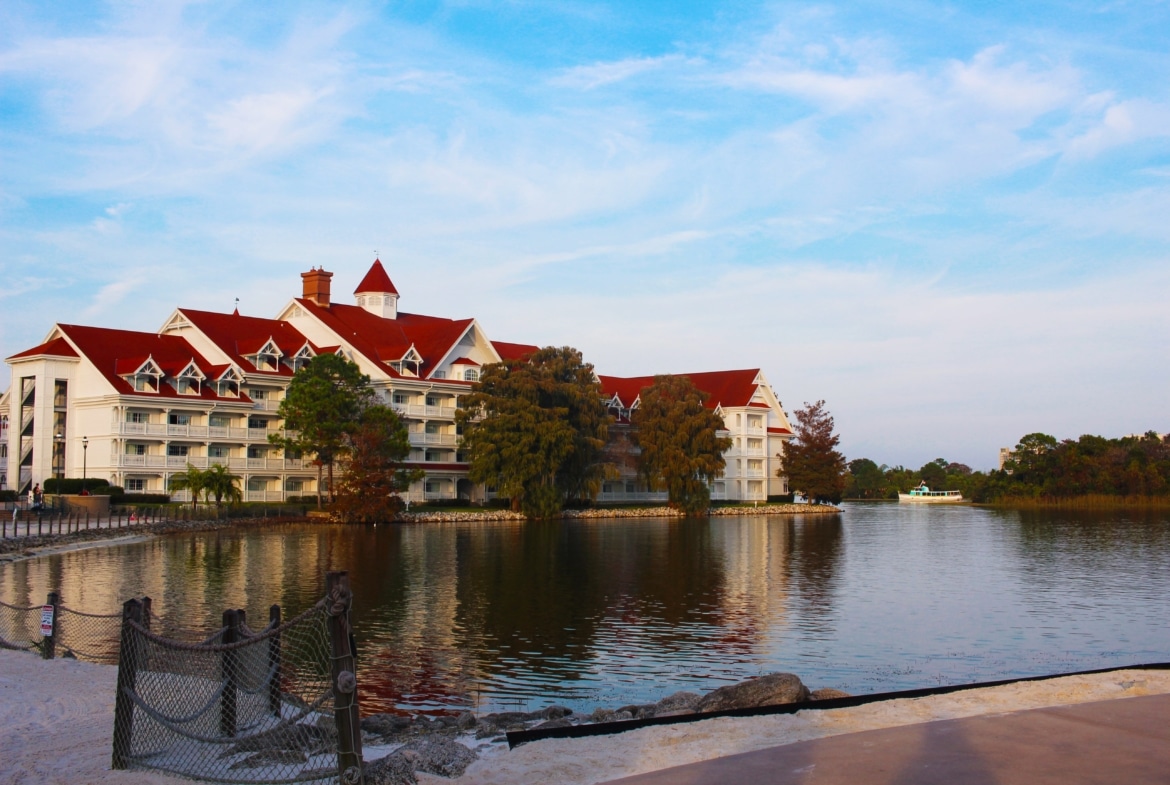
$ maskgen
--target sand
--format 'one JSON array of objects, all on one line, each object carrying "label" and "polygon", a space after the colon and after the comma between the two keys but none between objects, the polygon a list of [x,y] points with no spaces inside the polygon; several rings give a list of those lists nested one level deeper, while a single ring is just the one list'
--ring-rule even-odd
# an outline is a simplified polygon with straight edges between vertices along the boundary
[{"label": "sand", "polygon": [[[723,718],[671,726],[652,727],[609,736],[534,742],[509,751],[501,743],[484,747],[482,756],[458,781],[420,774],[420,784],[456,783],[460,785],[589,784],[766,747],[846,733],[932,721],[1144,695],[1170,693],[1170,671],[1123,670],[1088,676],[1075,676],[913,699],[892,700],[858,707],[754,718]],[[0,651],[0,783],[29,783],[155,783],[160,784],[190,782],[163,775],[109,770],[116,668],[64,659],[45,661],[29,653]]]}]

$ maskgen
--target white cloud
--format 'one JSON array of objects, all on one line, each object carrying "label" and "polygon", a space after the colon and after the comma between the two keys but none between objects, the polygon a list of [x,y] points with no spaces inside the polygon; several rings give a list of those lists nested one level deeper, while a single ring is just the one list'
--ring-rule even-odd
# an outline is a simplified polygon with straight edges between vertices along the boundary
[{"label": "white cloud", "polygon": [[693,58],[686,58],[680,55],[674,54],[655,57],[628,58],[609,62],[602,62],[568,68],[548,81],[553,86],[586,90],[590,90],[628,80],[636,76],[681,65],[701,65],[703,61]]}]

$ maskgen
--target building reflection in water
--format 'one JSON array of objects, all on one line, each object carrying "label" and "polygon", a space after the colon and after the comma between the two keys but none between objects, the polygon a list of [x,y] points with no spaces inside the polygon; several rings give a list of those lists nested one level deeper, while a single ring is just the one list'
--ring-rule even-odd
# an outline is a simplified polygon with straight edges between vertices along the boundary
[{"label": "building reflection in water", "polygon": [[50,586],[60,587],[67,605],[91,612],[115,612],[129,596],[151,595],[163,630],[218,629],[223,608],[244,607],[254,628],[266,622],[268,605],[280,603],[287,619],[320,598],[326,570],[348,569],[354,593],[363,711],[436,711],[533,708],[556,701],[584,711],[594,706],[652,701],[680,689],[704,689],[773,669],[788,656],[792,635],[831,627],[838,564],[843,547],[841,523],[835,515],[804,519],[758,517],[689,520],[605,520],[377,527],[291,526],[180,535],[127,546],[70,553],[9,565],[0,576],[0,599],[16,604],[39,604]]}]

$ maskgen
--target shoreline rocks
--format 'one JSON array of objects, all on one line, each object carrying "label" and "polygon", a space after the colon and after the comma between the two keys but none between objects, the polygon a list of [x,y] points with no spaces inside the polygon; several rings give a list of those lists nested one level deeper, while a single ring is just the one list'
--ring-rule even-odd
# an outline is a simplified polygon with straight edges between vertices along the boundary
[{"label": "shoreline rocks", "polygon": [[477,756],[476,746],[504,742],[508,732],[557,728],[696,714],[844,697],[849,694],[829,688],[810,691],[796,675],[785,673],[771,673],[715,689],[703,695],[692,692],[676,692],[650,704],[628,705],[612,709],[599,706],[588,715],[576,714],[569,707],[553,705],[533,712],[494,712],[477,717],[470,712],[438,717],[374,714],[361,719],[363,745],[401,745],[387,756],[367,764],[368,783],[413,783],[415,770],[447,777],[458,777]]},{"label": "shoreline rocks", "polygon": [[[401,523],[427,523],[509,521],[523,521],[527,518],[521,513],[503,509],[487,509],[470,511],[401,511],[393,521]],[[713,507],[706,514],[711,517],[763,515],[827,514],[841,513],[840,508],[827,505],[787,504],[769,504],[752,507],[741,506]],[[568,509],[563,511],[559,517],[566,519],[644,518],[684,518],[682,511],[666,506],[653,507]]]}]

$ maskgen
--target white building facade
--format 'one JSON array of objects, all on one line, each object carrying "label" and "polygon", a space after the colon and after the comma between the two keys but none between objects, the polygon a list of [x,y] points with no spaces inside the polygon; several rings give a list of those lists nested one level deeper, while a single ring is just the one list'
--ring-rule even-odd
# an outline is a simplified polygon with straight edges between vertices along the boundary
[{"label": "white building facade", "polygon": [[[489,493],[470,482],[454,416],[461,397],[469,392],[483,365],[521,357],[537,346],[490,341],[475,319],[456,320],[400,312],[398,291],[378,260],[355,289],[353,305],[331,302],[331,273],[318,268],[302,274],[302,296],[293,299],[272,319],[178,308],[154,334],[57,323],[40,345],[7,358],[13,381],[0,399],[0,488],[26,489],[51,477],[100,477],[133,493],[165,493],[172,475],[218,463],[240,476],[245,501],[278,501],[316,493],[318,472],[311,456],[286,455],[267,439],[282,429],[277,410],[295,370],[321,352],[338,353],[355,362],[371,380],[378,397],[404,418],[412,450],[408,463],[425,474],[407,493],[412,501],[454,499],[483,500]],[[687,374],[708,396],[707,404],[722,416],[733,446],[726,455],[726,474],[712,485],[713,499],[760,501],[788,491],[785,477],[777,476],[785,443],[793,434],[780,403],[759,369]],[[598,377],[614,419],[613,440],[628,440],[628,419],[653,377]],[[633,470],[631,447],[619,465],[621,478],[606,483],[598,501],[647,501],[665,498],[642,487]]]}]

